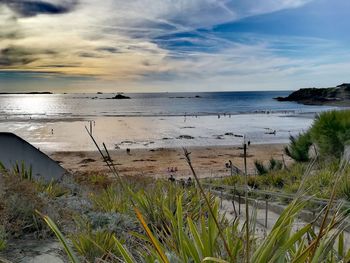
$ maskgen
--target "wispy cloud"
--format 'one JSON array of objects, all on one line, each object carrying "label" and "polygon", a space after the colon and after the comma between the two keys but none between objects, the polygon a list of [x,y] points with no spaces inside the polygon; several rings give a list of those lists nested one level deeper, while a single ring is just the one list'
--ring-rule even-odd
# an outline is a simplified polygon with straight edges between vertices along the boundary
[{"label": "wispy cloud", "polygon": [[[336,44],[322,39],[302,38],[298,40],[290,36],[278,37],[253,34],[223,34],[212,29],[217,25],[283,10],[301,7],[312,0],[259,0],[255,1],[237,0],[141,0],[128,1],[120,0],[107,0],[103,1],[87,0],[0,0],[0,24],[5,26],[0,26],[0,71],[19,71],[57,73],[69,76],[87,76],[107,82],[122,81],[155,83],[164,81],[177,80],[182,83],[186,80],[195,84],[199,79],[208,81],[222,79],[227,85],[233,80],[251,78],[263,74],[281,79],[302,71],[311,64],[315,63],[315,57],[307,58],[303,54],[295,55],[302,50],[323,50]],[[317,62],[326,65],[332,58]]]}]

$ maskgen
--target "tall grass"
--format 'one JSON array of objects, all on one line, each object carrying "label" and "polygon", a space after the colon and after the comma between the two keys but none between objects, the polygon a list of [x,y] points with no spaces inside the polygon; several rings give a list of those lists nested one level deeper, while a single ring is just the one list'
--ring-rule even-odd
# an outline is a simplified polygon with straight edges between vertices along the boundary
[{"label": "tall grass", "polygon": [[[343,232],[348,225],[348,214],[341,206],[333,207],[333,201],[336,196],[336,192],[346,170],[345,165],[341,164],[338,172],[334,173],[333,189],[330,196],[330,201],[318,217],[322,219],[319,230],[315,231],[315,221],[306,224],[298,229],[293,228],[295,221],[308,202],[304,197],[305,191],[301,189],[281,214],[269,234],[264,238],[255,235],[253,217],[248,234],[248,240],[245,234],[245,224],[239,224],[238,220],[228,222],[220,211],[219,199],[215,199],[210,204],[210,210],[205,213],[198,213],[196,217],[191,211],[196,211],[185,202],[187,190],[182,190],[173,185],[169,187],[169,182],[159,182],[165,201],[161,203],[157,195],[147,194],[147,189],[140,193],[124,192],[134,199],[134,216],[139,222],[144,231],[130,234],[137,238],[137,246],[130,247],[112,233],[105,233],[99,237],[92,235],[90,231],[79,237],[78,252],[85,254],[85,259],[90,261],[97,260],[96,255],[103,258],[104,262],[219,262],[241,262],[245,261],[257,263],[280,262],[348,262],[350,258],[350,251],[344,247],[344,237]],[[51,222],[48,223],[65,246],[69,243]],[[149,209],[157,209],[156,214],[151,216]],[[249,254],[246,253],[246,242],[249,242]],[[308,189],[307,184],[303,180],[303,187]],[[153,194],[155,188],[151,187],[149,191]],[[199,200],[190,205],[195,207]],[[160,221],[154,215],[163,217]],[[305,171],[310,174],[310,167]],[[65,248],[69,252],[73,252]]]},{"label": "tall grass", "polygon": [[129,209],[130,209],[130,202],[128,202],[128,196],[124,193],[120,187],[113,185],[115,186],[109,186],[107,189],[103,190],[99,193],[95,194],[91,194],[91,199],[95,209],[96,210],[104,212],[124,212]]},{"label": "tall grass", "polygon": [[16,163],[12,165],[11,169],[7,169],[4,165],[4,164],[0,162],[0,173],[6,176],[16,176],[22,179],[30,180],[30,182],[33,178],[32,173],[32,166],[31,164],[28,168],[23,160],[20,164],[16,161]]},{"label": "tall grass", "polygon": [[[239,262],[245,259],[244,246],[245,239],[244,228],[239,226],[237,221],[229,223],[221,220],[219,209],[219,201],[217,200],[212,207],[215,218],[210,214],[201,216],[200,220],[193,220],[184,214],[182,196],[178,195],[176,204],[177,208],[175,214],[166,209],[167,224],[163,226],[166,231],[156,231],[152,230],[140,211],[136,209],[136,216],[144,230],[144,234],[137,234],[141,244],[136,251],[132,251],[120,242],[117,237],[110,236],[107,240],[107,245],[104,243],[106,239],[104,235],[97,237],[89,235],[82,237],[84,246],[80,245],[88,254],[92,251],[99,251],[101,255],[107,255],[114,254],[111,261],[106,260],[103,262],[117,262],[116,258],[124,262],[140,262],[135,259],[135,255],[142,255],[142,262]],[[262,239],[255,238],[253,231],[250,232],[249,240],[252,252],[250,262],[333,262],[340,260],[349,261],[349,254],[344,249],[344,245],[334,246],[336,241],[342,243],[342,232],[346,226],[345,220],[348,216],[338,207],[330,218],[329,223],[325,223],[318,233],[313,231],[313,223],[307,224],[298,230],[293,230],[293,224],[300,212],[306,204],[307,200],[303,199],[302,195],[294,200],[283,212],[266,238]],[[215,224],[215,220],[219,221],[230,251],[232,259],[228,254],[219,236],[219,231]],[[51,222],[50,225],[64,245],[70,244]],[[75,258],[72,262],[79,262]],[[119,250],[113,253],[115,249]]]}]

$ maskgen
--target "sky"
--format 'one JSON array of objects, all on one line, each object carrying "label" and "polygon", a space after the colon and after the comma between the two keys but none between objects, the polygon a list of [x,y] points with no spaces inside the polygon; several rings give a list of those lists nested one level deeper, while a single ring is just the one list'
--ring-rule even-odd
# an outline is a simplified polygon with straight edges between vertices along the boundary
[{"label": "sky", "polygon": [[350,18],[350,0],[127,0],[0,0],[0,92],[50,91],[55,92],[143,92],[276,90],[292,90],[308,87],[328,87],[350,81]]}]

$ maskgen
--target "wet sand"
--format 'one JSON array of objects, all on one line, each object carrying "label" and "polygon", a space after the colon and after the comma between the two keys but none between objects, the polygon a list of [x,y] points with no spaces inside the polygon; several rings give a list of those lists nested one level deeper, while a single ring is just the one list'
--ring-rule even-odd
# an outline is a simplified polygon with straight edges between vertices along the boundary
[{"label": "wet sand", "polygon": [[[169,175],[168,168],[176,169],[175,178],[188,178],[191,174],[188,165],[185,160],[182,148],[155,148],[153,149],[131,149],[130,154],[124,149],[110,151],[110,154],[121,175],[128,176],[149,176],[157,178],[167,178]],[[231,160],[234,165],[243,170],[244,164],[243,153],[243,149],[237,146],[204,146],[202,147],[190,147],[186,148],[191,152],[191,159],[194,167],[200,177],[220,177],[230,175],[230,170],[224,166]],[[72,173],[86,173],[90,172],[95,173],[109,173],[108,168],[97,151],[71,151],[69,152],[53,152],[49,154],[53,159],[60,162],[63,167]],[[260,144],[258,145],[252,145],[248,148],[247,155],[247,159],[248,173],[252,174],[255,173],[254,165],[254,161],[258,160],[266,162],[272,157],[281,161],[285,144]],[[288,157],[284,155],[285,162],[290,164],[291,160]]]}]

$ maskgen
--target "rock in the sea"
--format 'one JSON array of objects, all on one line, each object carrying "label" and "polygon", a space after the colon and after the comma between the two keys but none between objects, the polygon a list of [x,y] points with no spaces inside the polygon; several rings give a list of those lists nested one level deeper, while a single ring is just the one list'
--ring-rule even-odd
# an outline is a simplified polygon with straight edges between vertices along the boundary
[{"label": "rock in the sea", "polygon": [[130,97],[128,96],[126,96],[122,94],[118,94],[111,98],[112,99],[130,99]]},{"label": "rock in the sea", "polygon": [[176,138],[178,139],[194,139],[194,137],[189,135],[181,135]]},{"label": "rock in the sea", "polygon": [[292,93],[286,97],[278,97],[274,99],[281,101],[292,101],[301,103],[305,104],[316,105],[328,104],[337,105],[350,105],[350,84],[344,83],[335,87],[325,88],[306,88],[298,90]]}]

